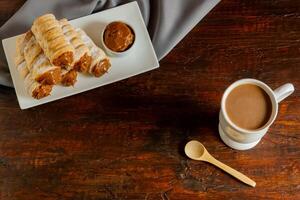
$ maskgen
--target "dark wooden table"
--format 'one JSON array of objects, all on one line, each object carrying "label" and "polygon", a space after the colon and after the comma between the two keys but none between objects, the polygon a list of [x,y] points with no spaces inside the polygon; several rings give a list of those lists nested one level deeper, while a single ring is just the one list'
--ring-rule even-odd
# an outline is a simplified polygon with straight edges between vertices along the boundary
[{"label": "dark wooden table", "polygon": [[[14,90],[0,86],[0,200],[12,200],[16,199],[29,200],[41,199],[46,200],[58,199],[71,200],[83,199],[87,200],[110,199],[216,199],[300,199],[300,33],[300,1],[290,0],[224,0],[191,31],[179,45],[162,61],[159,69],[136,77],[24,111],[19,108]],[[246,151],[236,151],[224,145],[220,139],[217,131],[219,106],[222,93],[228,85],[237,80],[246,77],[257,78],[275,88],[287,82],[294,83],[296,90],[293,95],[280,104],[278,118],[262,141],[254,149]],[[208,164],[189,160],[183,154],[184,143],[192,138],[203,142],[212,155],[249,176],[257,182],[256,189],[246,186],[215,167]],[[0,19],[2,23],[20,7],[24,0],[1,0],[0,5]]]}]

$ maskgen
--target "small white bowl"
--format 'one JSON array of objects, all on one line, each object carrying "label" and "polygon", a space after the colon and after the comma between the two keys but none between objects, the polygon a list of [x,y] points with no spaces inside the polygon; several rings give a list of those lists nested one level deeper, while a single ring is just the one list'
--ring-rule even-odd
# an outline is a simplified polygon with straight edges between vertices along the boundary
[{"label": "small white bowl", "polygon": [[[134,48],[136,40],[136,36],[137,38],[135,31],[131,25],[126,22],[124,22],[120,20],[116,21],[113,21],[109,23],[106,25],[105,26],[101,33],[101,41],[102,45],[104,48],[106,52],[109,56],[121,57],[127,55],[132,52],[133,47]],[[134,35],[134,40],[130,47],[129,48],[122,52],[117,52],[112,50],[107,47],[104,41],[104,33],[106,29],[109,24],[113,23],[114,22],[120,22],[126,24],[132,31]]]}]

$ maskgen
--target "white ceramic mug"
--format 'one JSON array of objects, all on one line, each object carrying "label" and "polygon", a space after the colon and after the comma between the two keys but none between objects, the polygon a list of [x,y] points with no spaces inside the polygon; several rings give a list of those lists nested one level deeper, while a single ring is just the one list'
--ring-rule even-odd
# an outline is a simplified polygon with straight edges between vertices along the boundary
[{"label": "white ceramic mug", "polygon": [[[234,149],[240,150],[244,150],[252,148],[258,144],[261,139],[266,133],[271,125],[274,121],[277,115],[278,111],[278,103],[280,102],[294,92],[294,86],[289,83],[285,84],[278,88],[273,91],[269,86],[262,82],[258,80],[254,79],[242,79],[235,82],[228,87],[224,93],[222,99],[221,104],[221,108],[219,116],[219,132],[220,136],[224,143]],[[238,86],[245,84],[253,84],[258,86],[264,90],[269,96],[271,100],[272,104],[272,113],[270,118],[266,124],[262,127],[256,130],[249,130],[241,128],[236,125],[231,121],[226,112],[225,103],[228,96],[231,91]]]}]

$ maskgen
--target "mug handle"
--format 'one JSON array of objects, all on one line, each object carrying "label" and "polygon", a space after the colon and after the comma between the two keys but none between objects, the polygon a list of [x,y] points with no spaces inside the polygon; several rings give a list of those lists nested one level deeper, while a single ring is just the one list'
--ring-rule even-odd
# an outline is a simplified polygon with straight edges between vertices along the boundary
[{"label": "mug handle", "polygon": [[294,92],[294,88],[293,84],[289,83],[285,84],[281,86],[274,90],[275,97],[277,102],[279,103],[280,102],[284,99],[290,95]]}]

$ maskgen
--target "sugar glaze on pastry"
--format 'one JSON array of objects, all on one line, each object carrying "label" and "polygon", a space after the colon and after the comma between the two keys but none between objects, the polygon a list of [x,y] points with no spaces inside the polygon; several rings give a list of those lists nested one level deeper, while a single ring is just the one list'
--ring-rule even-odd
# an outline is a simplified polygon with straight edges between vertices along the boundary
[{"label": "sugar glaze on pastry", "polygon": [[89,49],[91,53],[92,61],[88,71],[89,73],[95,75],[93,76],[99,77],[106,73],[110,67],[111,65],[108,57],[104,52],[102,49],[100,49],[82,29],[77,28],[76,30],[79,34],[81,38],[85,44]]},{"label": "sugar glaze on pastry", "polygon": [[58,66],[72,66],[74,59],[74,48],[66,38],[64,34],[60,24],[53,14],[47,14],[37,18],[33,23],[31,29],[39,44],[43,50],[45,54],[49,59],[52,64]]}]

